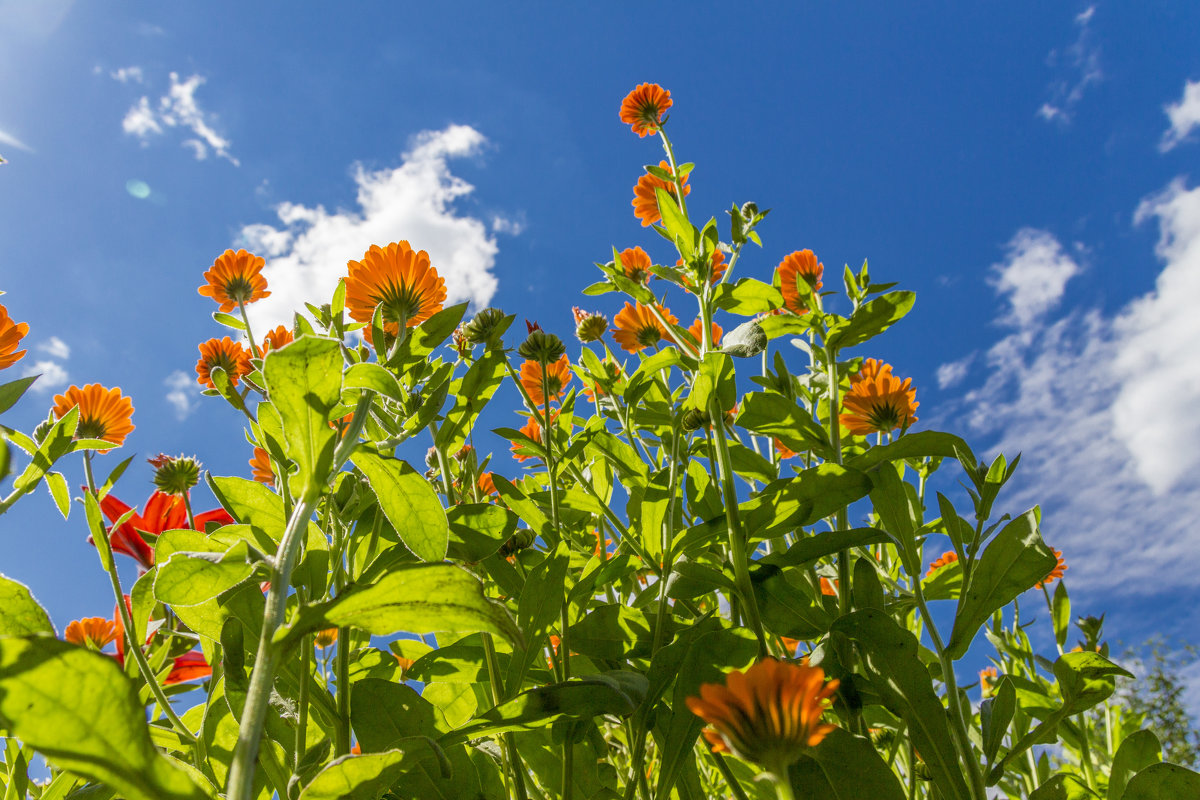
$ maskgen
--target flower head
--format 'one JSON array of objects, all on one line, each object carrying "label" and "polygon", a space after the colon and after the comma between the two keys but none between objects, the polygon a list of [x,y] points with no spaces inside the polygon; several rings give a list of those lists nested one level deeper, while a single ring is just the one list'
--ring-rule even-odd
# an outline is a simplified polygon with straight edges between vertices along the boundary
[{"label": "flower head", "polygon": [[[687,330],[688,334],[695,340],[698,346],[703,344],[703,327],[701,318],[697,318]],[[715,322],[710,322],[710,329],[711,336],[714,347],[719,347],[719,343],[723,333],[723,329]]]},{"label": "flower head", "polygon": [[242,345],[227,336],[219,340],[214,338],[198,345],[201,356],[196,365],[197,382],[211,389],[217,389],[211,376],[213,369],[219,367],[226,373],[232,386],[236,386],[240,378],[252,372],[253,368],[250,362],[252,354]]},{"label": "flower head", "polygon": [[645,284],[649,280],[652,261],[649,255],[640,247],[626,249],[618,254],[619,260],[618,266],[622,269],[626,277],[635,282]]},{"label": "flower head", "polygon": [[576,325],[576,337],[583,343],[587,343],[597,341],[602,338],[608,327],[608,320],[606,316],[598,312],[590,312],[584,311],[578,307],[573,307],[572,311]]},{"label": "flower head", "polygon": [[804,250],[790,253],[777,267],[785,308],[801,315],[808,312],[797,283],[802,279],[815,292],[822,288],[823,264],[819,263],[812,250]]},{"label": "flower head", "polygon": [[1042,588],[1055,580],[1063,577],[1064,573],[1068,568],[1064,559],[1062,551],[1054,550],[1054,554],[1057,560],[1056,565],[1044,579],[1036,584],[1037,588]]},{"label": "flower head", "polygon": [[789,448],[780,440],[776,438],[773,442],[776,452],[781,461],[795,457],[797,453]]},{"label": "flower head", "polygon": [[[708,263],[708,283],[714,284],[720,281],[728,266],[725,260],[725,253],[718,249],[713,251]],[[682,279],[684,288],[691,293],[696,293],[695,287],[691,279],[685,274]],[[676,263],[676,268],[684,268],[687,266],[681,257]]]},{"label": "flower head", "polygon": [[477,481],[477,485],[479,489],[485,496],[489,496],[498,494],[498,490],[495,486],[492,472],[485,472],[480,475]]},{"label": "flower head", "polygon": [[[519,432],[538,444],[543,444],[544,440],[542,429],[535,416],[530,416]],[[530,452],[528,443],[522,440],[514,440],[510,449],[515,460],[523,462],[535,456]],[[551,411],[549,420],[552,427],[559,416],[559,411]]]},{"label": "flower head", "polygon": [[164,680],[164,685],[170,685],[208,677],[212,674],[212,668],[205,660],[202,652],[193,650],[172,659],[172,668]]},{"label": "flower head", "polygon": [[[637,352],[647,347],[654,346],[664,339],[671,343],[672,339],[669,331],[662,324],[650,308],[638,302],[635,307],[626,301],[624,308],[618,312],[614,320],[616,326],[613,330],[614,338],[627,352]],[[657,304],[655,306],[666,321],[673,325],[678,321],[667,309]]]},{"label": "flower head", "polygon": [[725,683],[708,683],[700,685],[700,697],[689,697],[686,701],[689,709],[713,727],[704,730],[704,735],[715,753],[728,753],[779,772],[796,761],[807,748],[815,747],[836,726],[821,722],[821,718],[838,686],[837,679],[826,682],[822,668],[765,658],[744,673],[736,669],[727,674]]},{"label": "flower head", "polygon": [[[123,553],[132,557],[146,570],[155,564],[154,547],[146,539],[154,540],[166,530],[189,529],[187,511],[183,497],[156,491],[148,499],[141,513],[134,513],[123,525],[110,527],[108,533],[110,544],[114,552]],[[111,522],[115,522],[131,508],[110,493],[100,500],[101,510]],[[194,516],[196,530],[204,531],[208,521],[224,525],[231,524],[235,521],[225,510],[218,508]]]},{"label": "flower head", "polygon": [[620,112],[620,120],[624,123],[631,125],[632,131],[642,137],[656,134],[662,123],[662,116],[672,105],[669,91],[656,84],[643,83],[628,94],[622,101]]},{"label": "flower head", "polygon": [[335,627],[321,630],[314,636],[314,644],[319,649],[324,649],[330,646],[336,642],[338,638],[338,629]]},{"label": "flower head", "polygon": [[260,347],[261,353],[265,356],[267,352],[281,348],[294,341],[294,336],[291,330],[284,325],[280,325],[275,328],[267,332]]},{"label": "flower head", "polygon": [[999,675],[998,670],[993,666],[988,666],[979,671],[979,680],[982,696],[985,700],[993,695]]},{"label": "flower head", "polygon": [[836,579],[832,580],[826,577],[821,577],[819,582],[821,594],[825,596],[837,597],[840,581]]},{"label": "flower head", "polygon": [[872,432],[887,433],[895,429],[906,429],[918,420],[914,413],[919,404],[915,399],[915,389],[911,388],[911,378],[900,379],[893,376],[891,366],[873,359],[867,359],[859,373],[851,379],[851,388],[844,398],[845,413],[840,414],[840,423],[854,435],[864,436]]},{"label": "flower head", "polygon": [[119,387],[108,389],[99,384],[89,384],[82,388],[72,385],[63,394],[54,396],[53,414],[60,419],[73,407],[79,407],[78,425],[75,434],[75,439],[101,439],[119,446],[134,429],[131,419],[134,410],[131,399],[122,395]]},{"label": "flower head", "polygon": [[182,456],[169,456],[160,453],[157,457],[147,460],[155,469],[154,483],[159,490],[165,493],[181,496],[187,494],[190,489],[198,483],[200,475],[201,465],[197,458]]},{"label": "flower head", "polygon": [[940,569],[956,562],[960,559],[955,551],[946,551],[937,559],[930,563],[926,576],[927,579],[932,576]]},{"label": "flower head", "polygon": [[[634,188],[635,197],[632,202],[635,215],[640,220],[643,227],[652,225],[660,221],[661,215],[658,206],[656,188],[663,188],[671,197],[676,197],[676,187],[674,181],[667,181],[649,174],[643,174],[638,180]],[[688,175],[684,175],[680,182],[683,188],[684,197],[690,194],[691,188],[688,184]],[[660,161],[659,167],[670,172],[669,164],[665,161]]]},{"label": "flower head", "polygon": [[236,252],[230,249],[217,258],[210,269],[205,272],[203,277],[208,282],[197,290],[199,294],[210,297],[218,303],[220,312],[230,312],[240,304],[247,304],[269,296],[270,292],[266,290],[267,283],[261,272],[266,260],[243,249]]},{"label": "flower head", "polygon": [[97,650],[102,649],[114,640],[116,636],[116,628],[111,620],[100,617],[93,617],[73,621],[68,624],[64,633],[64,638],[67,642]]},{"label": "flower head", "polygon": [[252,476],[255,481],[271,486],[275,483],[275,478],[272,465],[268,451],[263,448],[256,446],[252,457],[248,462],[252,470]]},{"label": "flower head", "polygon": [[[564,353],[558,360],[548,364],[544,374],[549,394],[549,402],[553,402],[561,398],[567,385],[572,381],[572,374],[568,357]],[[540,362],[532,360],[525,360],[520,368],[520,382],[535,404],[544,405],[547,401],[543,389],[543,370]]]},{"label": "flower head", "polygon": [[9,317],[7,309],[0,304],[0,370],[11,366],[21,359],[26,354],[26,350],[16,350],[22,339],[28,334],[29,328],[28,323],[16,323]]},{"label": "flower head", "polygon": [[[394,336],[399,335],[399,323],[402,319],[407,327],[415,327],[441,309],[447,297],[445,282],[431,265],[428,253],[424,250],[414,251],[406,240],[382,248],[373,244],[360,261],[349,261],[346,282],[346,306],[352,319],[358,322],[371,323],[376,307],[381,305],[384,333]],[[365,338],[373,345],[371,325],[364,329]]]}]

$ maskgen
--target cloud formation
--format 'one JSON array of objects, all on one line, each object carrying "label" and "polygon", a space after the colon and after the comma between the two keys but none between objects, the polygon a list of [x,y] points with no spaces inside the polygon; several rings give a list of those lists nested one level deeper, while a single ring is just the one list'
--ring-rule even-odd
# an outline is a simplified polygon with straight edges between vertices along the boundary
[{"label": "cloud formation", "polygon": [[172,406],[177,420],[182,421],[187,418],[198,405],[199,386],[194,375],[186,373],[180,370],[175,370],[164,380],[164,384],[169,390],[165,397],[168,403]]},{"label": "cloud formation", "polygon": [[47,353],[49,356],[63,360],[69,359],[70,353],[70,347],[63,340],[56,336],[52,336],[50,339],[37,345],[37,350]]},{"label": "cloud formation", "polygon": [[46,394],[65,387],[69,381],[69,376],[65,368],[57,362],[49,359],[35,362],[27,366],[23,373],[24,377],[40,375],[39,379],[33,384],[32,389],[36,392]]},{"label": "cloud formation", "polygon": [[1098,83],[1104,78],[1100,62],[1100,47],[1095,43],[1091,25],[1096,9],[1094,5],[1075,16],[1074,23],[1078,30],[1076,40],[1063,51],[1052,50],[1047,57],[1047,64],[1058,71],[1060,76],[1050,84],[1048,91],[1049,99],[1041,105],[1037,113],[1043,119],[1065,125],[1071,121],[1077,106],[1090,86]]},{"label": "cloud formation", "polygon": [[1163,136],[1159,146],[1160,152],[1167,152],[1186,140],[1194,129],[1200,128],[1200,81],[1186,81],[1182,98],[1177,102],[1163,108],[1170,121],[1170,126]]},{"label": "cloud formation", "polygon": [[1005,262],[993,265],[988,283],[1001,295],[1006,296],[1009,302],[1009,310],[999,321],[1006,324],[1025,328],[1059,303],[1064,293],[1067,281],[1081,271],[1081,267],[1065,252],[1057,239],[1047,231],[1024,227],[1016,233],[1007,245],[1008,251]]},{"label": "cloud formation", "polygon": [[[197,89],[206,82],[204,77],[194,74],[184,81],[180,81],[178,73],[173,72],[169,74],[170,84],[168,91],[153,105],[148,96],[142,96],[130,108],[121,122],[124,132],[138,138],[146,145],[151,137],[164,134],[167,129],[177,128],[191,132],[192,136],[183,140],[180,145],[191,149],[197,161],[206,159],[211,149],[216,156],[227,160],[236,166],[240,163],[230,152],[231,142],[215,131],[213,117],[201,109],[195,97]],[[126,70],[120,70],[112,77],[126,83],[126,78],[117,77]],[[140,80],[141,72],[137,67],[137,73]]]},{"label": "cloud formation", "polygon": [[15,136],[0,128],[0,145],[8,146],[29,153],[34,152],[33,149]]},{"label": "cloud formation", "polygon": [[448,160],[479,154],[487,141],[483,135],[467,125],[452,125],[440,131],[426,131],[415,137],[399,166],[370,171],[357,164],[352,175],[357,186],[357,210],[327,211],[324,206],[309,207],[289,202],[280,203],[275,210],[281,225],[253,224],[242,227],[239,243],[267,259],[263,272],[273,295],[248,308],[255,331],[291,323],[292,314],[307,302],[327,303],[350,259],[360,259],[369,246],[407,239],[415,249],[425,249],[446,283],[448,304],[469,300],[477,307],[486,306],[497,289],[497,279],[491,271],[499,248],[485,221],[458,213],[453,203],[475,190],[473,186],[450,172]]}]

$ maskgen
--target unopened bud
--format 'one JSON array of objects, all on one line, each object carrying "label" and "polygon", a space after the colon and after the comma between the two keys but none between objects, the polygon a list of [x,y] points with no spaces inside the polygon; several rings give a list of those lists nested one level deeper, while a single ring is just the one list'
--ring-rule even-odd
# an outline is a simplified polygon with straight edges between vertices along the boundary
[{"label": "unopened bud", "polygon": [[742,217],[747,221],[752,221],[759,211],[757,204],[751,201],[743,204],[741,208]]},{"label": "unopened bud", "polygon": [[164,493],[179,496],[185,496],[192,487],[198,483],[200,475],[201,465],[199,461],[193,457],[179,456],[169,456],[160,453],[157,457],[147,460],[156,469],[154,480],[155,486]]},{"label": "unopened bud", "polygon": [[477,314],[463,330],[467,341],[474,345],[490,343],[497,330],[505,318],[504,313],[498,309],[492,308],[485,308]]},{"label": "unopened bud", "polygon": [[700,409],[691,409],[683,415],[681,422],[681,427],[685,433],[691,433],[703,427],[707,426],[711,423],[711,419],[707,412]]},{"label": "unopened bud", "polygon": [[601,340],[608,327],[608,320],[606,316],[598,312],[588,312],[573,306],[573,313],[576,324],[576,335],[580,342],[587,343]]},{"label": "unopened bud", "polygon": [[565,346],[559,337],[553,334],[548,334],[539,329],[531,331],[527,339],[518,349],[518,354],[524,358],[546,364],[555,362],[565,354]]}]

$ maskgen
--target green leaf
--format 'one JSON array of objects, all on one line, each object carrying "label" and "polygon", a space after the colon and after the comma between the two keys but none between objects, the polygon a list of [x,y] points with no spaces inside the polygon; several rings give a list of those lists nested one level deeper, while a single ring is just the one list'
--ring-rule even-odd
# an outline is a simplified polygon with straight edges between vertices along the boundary
[{"label": "green leaf", "polygon": [[363,472],[376,495],[385,515],[409,550],[424,561],[433,562],[444,560],[447,551],[449,536],[449,525],[445,511],[436,493],[423,476],[402,460],[384,457],[364,449],[356,452],[352,458],[353,463]]},{"label": "green leaf", "polygon": [[8,733],[43,754],[49,763],[106,784],[132,800],[204,800],[210,797],[183,772],[170,764],[155,748],[147,731],[144,708],[133,685],[112,658],[45,636],[0,639],[0,722]]},{"label": "green leaf", "polygon": [[734,314],[748,316],[763,313],[783,306],[783,297],[779,290],[764,282],[744,277],[735,284],[724,283],[717,286],[714,292],[713,301],[717,307]]},{"label": "green leaf", "polygon": [[895,291],[877,297],[860,306],[847,323],[838,333],[831,336],[829,344],[832,348],[838,349],[852,347],[863,343],[886,330],[910,311],[916,299],[915,293],[910,291]]},{"label": "green leaf", "polygon": [[1159,763],[1148,767],[1137,773],[1129,782],[1121,800],[1178,800],[1200,797],[1200,774],[1175,764]]},{"label": "green leaf", "polygon": [[247,329],[245,322],[241,318],[221,311],[212,312],[213,319],[218,323],[239,331],[246,331]]},{"label": "green leaf", "polygon": [[993,697],[983,701],[980,710],[984,753],[988,765],[993,762],[1016,710],[1016,693],[1012,680],[1005,676],[998,683]]},{"label": "green leaf", "polygon": [[751,577],[753,589],[764,627],[778,635],[807,640],[816,639],[827,632],[832,621],[820,598],[798,585],[798,575],[794,572],[785,573],[780,569],[768,565],[754,569]]},{"label": "green leaf", "polygon": [[1131,673],[1095,652],[1068,652],[1059,657],[1052,667],[1058,682],[1059,690],[1064,700],[1064,714],[1074,714],[1085,710],[1109,698],[1115,690],[1115,680],[1117,676],[1133,678]]},{"label": "green leaf", "polygon": [[396,353],[390,361],[388,367],[402,367],[428,360],[428,356],[446,341],[461,321],[468,307],[468,303],[462,303],[442,309],[416,327],[409,329],[407,337],[398,347]]},{"label": "green leaf", "polygon": [[555,550],[547,555],[530,573],[522,589],[518,604],[517,621],[526,638],[526,647],[515,649],[505,682],[510,694],[519,689],[534,658],[541,650],[542,635],[559,617],[566,591],[565,582],[570,562],[570,550],[566,543],[560,542]]},{"label": "green leaf", "polygon": [[1056,555],[1042,540],[1038,527],[1037,513],[1035,508],[1006,524],[986,548],[973,569],[969,586],[959,601],[951,636],[946,649],[951,659],[956,660],[964,655],[982,625],[998,610],[1047,577],[1057,564]]},{"label": "green leaf", "polygon": [[455,392],[454,406],[447,412],[445,421],[438,431],[436,444],[449,452],[455,452],[461,447],[466,435],[475,419],[483,408],[491,399],[501,384],[506,372],[506,357],[502,350],[494,349],[488,351],[470,367]]},{"label": "green leaf", "polygon": [[467,563],[479,562],[496,552],[517,530],[519,519],[513,512],[502,506],[490,503],[456,505],[446,510],[449,529],[447,554],[449,558]]},{"label": "green leaf", "polygon": [[435,708],[408,686],[374,678],[364,678],[352,683],[350,690],[350,717],[355,734],[363,749],[369,751],[385,751],[403,740],[417,736],[437,736],[441,732],[437,729]]},{"label": "green leaf", "polygon": [[1126,737],[1120,744],[1113,759],[1109,780],[1107,796],[1108,800],[1121,800],[1130,779],[1137,773],[1162,761],[1162,748],[1157,736],[1149,729],[1137,731]]},{"label": "green leaf", "polygon": [[846,464],[865,471],[878,464],[888,461],[929,457],[957,458],[959,453],[970,455],[971,452],[966,442],[959,437],[951,434],[934,431],[921,431],[905,434],[895,441],[887,445],[871,447],[861,454],[847,459]]},{"label": "green leaf", "polygon": [[667,234],[667,238],[675,243],[680,255],[687,259],[693,254],[696,248],[697,231],[680,209],[674,196],[658,185],[655,189],[658,209],[662,218],[661,224]]},{"label": "green leaf", "polygon": [[73,437],[78,425],[79,410],[78,406],[74,406],[50,428],[41,444],[33,455],[32,460],[23,473],[14,480],[13,489],[17,491],[32,489],[50,469],[56,461],[71,450]]},{"label": "green leaf", "polygon": [[388,370],[376,363],[363,362],[350,366],[346,371],[343,378],[343,390],[354,389],[367,389],[398,403],[405,403],[406,395],[395,376]]},{"label": "green leaf", "polygon": [[199,605],[248,580],[255,570],[255,565],[250,558],[249,548],[245,541],[239,541],[223,553],[201,552],[176,552],[164,563],[158,563],[154,585],[154,595],[157,600],[172,606],[186,606]]},{"label": "green leaf", "polygon": [[45,479],[47,486],[58,509],[64,520],[68,520],[71,502],[70,493],[65,477],[59,472],[50,471],[46,473]]},{"label": "green leaf", "polygon": [[629,716],[635,711],[645,696],[647,684],[646,678],[639,673],[628,671],[614,671],[528,690],[479,716],[478,721],[457,732],[454,739],[475,738],[480,735],[542,727],[560,718],[587,719],[600,715]]},{"label": "green leaf", "polygon": [[784,396],[771,392],[750,392],[743,397],[735,423],[755,433],[777,439],[794,451],[800,453],[812,450],[818,454],[828,453],[830,447],[825,431],[813,420],[812,415]]},{"label": "green leaf", "polygon": [[300,338],[283,348],[269,352],[264,359],[263,373],[271,403],[282,417],[287,456],[299,465],[299,471],[289,479],[294,495],[301,497],[320,491],[332,466],[337,434],[329,424],[332,410],[339,403],[342,379],[342,358],[338,341],[313,336]]},{"label": "green leaf", "polygon": [[22,378],[0,385],[0,413],[6,411],[14,405],[23,395],[27,390],[40,376],[35,375]]},{"label": "green leaf", "polygon": [[1080,778],[1070,774],[1059,774],[1052,777],[1029,795],[1029,800],[1092,800],[1099,797]]},{"label": "green leaf", "polygon": [[598,605],[579,621],[570,627],[568,639],[572,651],[591,657],[614,661],[621,660],[627,657],[648,656],[652,641],[652,620],[643,612],[618,603]]},{"label": "green leaf", "polygon": [[880,756],[868,739],[854,735],[840,728],[835,728],[814,748],[807,751],[804,757],[790,768],[789,777],[796,800],[904,800],[906,795],[896,776]]},{"label": "green leaf", "polygon": [[1060,650],[1064,647],[1068,636],[1071,619],[1071,603],[1064,582],[1059,581],[1053,594],[1052,605],[1052,617],[1053,627],[1057,643]]},{"label": "green leaf", "polygon": [[56,631],[47,613],[33,597],[29,589],[25,585],[0,574],[0,636],[19,636],[37,634],[56,636]]},{"label": "green leaf", "polygon": [[885,542],[889,540],[886,533],[874,528],[858,528],[842,531],[825,531],[801,538],[785,551],[771,554],[759,559],[756,563],[783,567],[802,566],[841,551]]},{"label": "green leaf", "polygon": [[300,793],[300,800],[375,800],[391,787],[414,762],[412,755],[414,751],[428,757],[433,757],[425,739],[411,740],[413,749],[408,752],[398,749],[393,749],[382,752],[342,756],[324,767]]}]

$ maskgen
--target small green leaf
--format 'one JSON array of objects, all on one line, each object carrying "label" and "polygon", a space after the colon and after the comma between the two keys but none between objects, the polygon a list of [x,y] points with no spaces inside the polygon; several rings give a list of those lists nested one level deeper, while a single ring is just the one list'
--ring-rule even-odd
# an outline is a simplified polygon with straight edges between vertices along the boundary
[{"label": "small green leaf", "polygon": [[790,768],[789,777],[797,800],[905,800],[906,795],[896,776],[884,761],[868,739],[854,735],[840,728],[835,728],[814,748],[808,750],[803,758]]},{"label": "small green leaf", "polygon": [[221,311],[217,311],[212,314],[213,319],[218,323],[239,331],[246,331],[246,327],[245,323],[241,318]]},{"label": "small green leaf", "polygon": [[1029,795],[1029,800],[1093,800],[1099,797],[1078,776],[1063,773],[1053,776]]},{"label": "small green leaf", "polygon": [[1012,680],[1005,676],[1000,679],[995,689],[993,697],[983,701],[981,708],[981,718],[984,754],[988,764],[993,762],[1014,715],[1016,708],[1016,693]]},{"label": "small green leaf", "polygon": [[479,716],[479,720],[456,733],[456,738],[473,738],[486,734],[542,727],[560,718],[587,719],[601,715],[628,716],[632,714],[646,695],[647,679],[639,673],[628,671],[614,671],[528,690]]},{"label": "small green leaf", "polygon": [[1161,763],[1147,767],[1136,774],[1129,782],[1121,800],[1178,800],[1200,797],[1200,774],[1175,764]]},{"label": "small green leaf", "polygon": [[249,579],[255,570],[255,565],[249,559],[249,549],[245,541],[239,541],[224,553],[196,552],[176,552],[164,563],[158,563],[154,586],[154,594],[157,600],[172,606],[187,606],[198,605],[215,597]]},{"label": "small green leaf", "polygon": [[79,406],[74,406],[50,428],[41,444],[33,455],[32,460],[21,475],[14,480],[13,489],[17,491],[32,489],[50,469],[56,461],[71,450],[73,444],[72,440],[78,424]]},{"label": "small green leaf", "polygon": [[342,359],[339,342],[314,336],[300,338],[283,348],[269,352],[264,359],[263,372],[271,403],[282,417],[287,456],[299,465],[299,470],[289,481],[295,496],[305,496],[319,491],[328,476],[338,436],[329,423],[332,411],[340,399],[342,376]]},{"label": "small green leaf", "polygon": [[409,550],[424,561],[435,562],[445,559],[449,537],[449,526],[446,513],[436,493],[423,476],[402,460],[384,457],[364,449],[355,453],[351,461],[363,472],[376,496],[385,515]]},{"label": "small green leaf", "polygon": [[406,395],[395,376],[388,370],[376,363],[363,362],[350,366],[346,371],[343,378],[343,390],[354,389],[367,389],[375,392],[382,396],[399,403],[405,402]]},{"label": "small green leaf", "polygon": [[494,349],[488,351],[470,367],[455,392],[454,406],[447,412],[445,421],[438,431],[436,444],[449,452],[455,452],[462,446],[466,435],[478,414],[491,399],[501,384],[506,373],[506,357],[502,350]]},{"label": "small green leaf", "polygon": [[64,520],[68,520],[71,502],[70,493],[65,477],[59,472],[50,471],[46,473],[45,479],[47,486],[58,509]]},{"label": "small green leaf", "polygon": [[0,413],[6,411],[14,405],[40,376],[35,375],[22,378],[0,385]]},{"label": "small green leaf", "polygon": [[1134,678],[1131,673],[1095,652],[1071,652],[1061,655],[1052,667],[1058,682],[1060,692],[1064,700],[1064,714],[1074,714],[1083,711],[1107,699],[1115,690],[1115,677]]},{"label": "small green leaf", "polygon": [[749,278],[743,278],[735,284],[724,283],[718,285],[714,293],[713,302],[717,307],[734,314],[748,316],[767,312],[783,306],[783,297],[779,290],[764,282]]},{"label": "small green leaf", "polygon": [[1071,617],[1071,603],[1064,582],[1059,581],[1053,594],[1052,605],[1052,617],[1053,627],[1057,643],[1060,650],[1064,647],[1068,636]]},{"label": "small green leaf", "polygon": [[883,543],[889,540],[886,533],[874,528],[858,528],[842,531],[824,531],[801,538],[784,552],[773,553],[758,560],[757,564],[769,564],[782,567],[802,566],[839,552],[843,550]]},{"label": "small green leaf", "polygon": [[655,189],[658,209],[662,218],[661,222],[663,229],[667,234],[667,238],[675,243],[680,255],[687,259],[693,254],[696,248],[697,231],[680,209],[678,203],[673,194],[669,193],[659,185]]},{"label": "small green leaf", "polygon": [[846,464],[865,471],[876,465],[884,462],[915,458],[934,457],[957,458],[960,453],[970,456],[971,452],[965,441],[951,434],[934,431],[921,431],[905,434],[895,441],[887,445],[870,447],[865,453],[846,459]]},{"label": "small green leaf", "polygon": [[447,556],[451,559],[468,563],[479,562],[496,552],[517,530],[519,519],[513,512],[502,506],[490,503],[456,505],[446,510],[449,533]]},{"label": "small green leaf", "polygon": [[829,452],[830,446],[825,432],[814,420],[811,414],[784,396],[771,392],[750,392],[743,397],[735,423],[755,433],[777,439],[794,451],[800,453],[812,450],[819,455]]},{"label": "small green leaf", "polygon": [[47,613],[33,597],[29,589],[19,582],[0,575],[0,636],[19,636],[37,634],[56,635],[55,629]]}]

